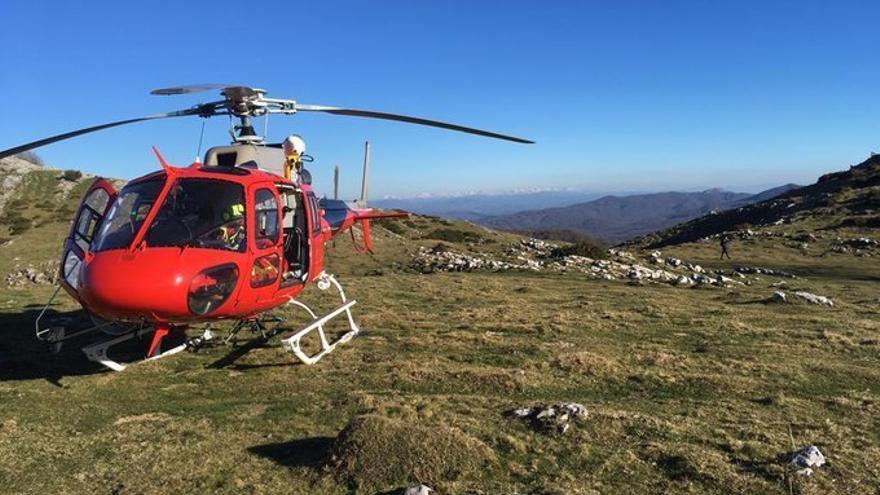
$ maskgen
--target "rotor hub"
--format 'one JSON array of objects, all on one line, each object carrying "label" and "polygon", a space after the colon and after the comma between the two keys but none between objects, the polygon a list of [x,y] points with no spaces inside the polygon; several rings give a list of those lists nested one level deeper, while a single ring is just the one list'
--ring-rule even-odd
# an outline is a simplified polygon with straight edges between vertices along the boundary
[{"label": "rotor hub", "polygon": [[225,106],[231,114],[239,117],[244,116],[257,116],[265,114],[268,104],[263,98],[266,94],[265,90],[240,86],[225,87],[221,92],[225,99]]}]

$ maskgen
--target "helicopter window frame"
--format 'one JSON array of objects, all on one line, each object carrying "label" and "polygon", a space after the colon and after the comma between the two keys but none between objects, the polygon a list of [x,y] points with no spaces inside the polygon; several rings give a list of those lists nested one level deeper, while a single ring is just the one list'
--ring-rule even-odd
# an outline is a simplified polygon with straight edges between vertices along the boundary
[{"label": "helicopter window frame", "polygon": [[311,231],[313,235],[321,233],[321,225],[319,216],[318,203],[315,193],[313,191],[309,191],[307,194],[309,205],[309,214],[312,224]]},{"label": "helicopter window frame", "polygon": [[96,232],[96,227],[103,216],[94,209],[87,205],[83,205],[74,228],[74,241],[79,248],[83,251],[89,251]]},{"label": "helicopter window frame", "polygon": [[81,203],[73,228],[72,236],[75,244],[82,252],[86,252],[90,250],[91,245],[100,224],[111,205],[111,194],[105,188],[93,185]]},{"label": "helicopter window frame", "polygon": [[[266,186],[260,186],[254,191],[253,198],[254,222],[254,240],[257,249],[266,249],[277,246],[280,237],[281,229],[281,216],[279,212],[279,198],[272,189]],[[260,219],[262,214],[269,215],[270,212],[274,212],[274,235],[264,235],[260,227],[261,223]],[[270,202],[275,207],[260,207]],[[260,195],[266,195],[261,200]],[[268,244],[263,241],[269,241]]]}]

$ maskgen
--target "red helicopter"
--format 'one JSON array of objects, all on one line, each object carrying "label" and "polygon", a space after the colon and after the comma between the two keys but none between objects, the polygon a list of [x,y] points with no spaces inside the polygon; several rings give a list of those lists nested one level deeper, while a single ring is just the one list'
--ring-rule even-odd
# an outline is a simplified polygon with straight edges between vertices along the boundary
[{"label": "red helicopter", "polygon": [[[361,201],[351,203],[317,197],[311,186],[311,174],[302,164],[312,161],[300,136],[292,135],[279,144],[268,143],[254,131],[252,118],[277,113],[317,112],[398,121],[442,128],[521,143],[533,141],[442,122],[382,112],[303,104],[291,100],[268,98],[264,89],[210,84],[153,90],[152,95],[178,95],[219,88],[222,100],[196,105],[188,109],[113,122],[57,135],[0,152],[1,158],[95,131],[143,121],[186,116],[212,117],[225,114],[240,121],[231,127],[232,145],[209,148],[204,158],[182,168],[169,165],[154,146],[161,170],[132,180],[118,192],[105,178],[96,179],[83,199],[64,244],[59,271],[61,284],[36,320],[36,335],[57,350],[63,341],[91,332],[102,331],[110,337],[82,347],[88,358],[118,372],[128,365],[108,357],[109,348],[135,338],[147,338],[146,361],[200,346],[215,338],[209,328],[198,337],[186,339],[186,327],[222,319],[235,321],[224,342],[230,342],[242,328],[256,331],[265,339],[275,335],[265,312],[289,303],[307,311],[313,322],[281,340],[283,347],[310,365],[359,332],[350,308],[357,302],[347,298],[339,282],[323,268],[325,243],[342,233],[359,224],[363,235],[359,251],[372,252],[369,220],[407,216],[404,212],[384,212],[366,207],[366,160]],[[61,287],[82,305],[96,325],[69,333],[64,326],[41,323]],[[336,288],[342,304],[321,317],[296,297],[312,281],[322,290]],[[349,329],[332,343],[323,326],[344,312]],[[321,349],[311,355],[304,350],[302,338],[317,331]],[[163,341],[172,336],[183,342],[163,350]]]}]

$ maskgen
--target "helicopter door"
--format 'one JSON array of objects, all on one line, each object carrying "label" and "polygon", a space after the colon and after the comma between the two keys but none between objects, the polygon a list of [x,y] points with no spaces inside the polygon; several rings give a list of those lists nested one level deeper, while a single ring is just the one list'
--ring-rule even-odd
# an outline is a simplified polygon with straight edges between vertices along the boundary
[{"label": "helicopter door", "polygon": [[281,274],[282,267],[281,232],[281,220],[278,197],[274,191],[264,186],[260,186],[254,193],[253,203],[254,207],[254,233],[253,237],[256,257],[251,272],[250,288],[255,289],[258,299],[271,296],[274,291]]},{"label": "helicopter door", "polygon": [[101,223],[118,194],[115,189],[106,179],[98,178],[93,183],[84,197],[77,212],[69,234],[65,242],[61,263],[60,272],[62,284],[68,291],[75,294],[78,289],[80,266],[87,256],[91,255],[91,242]]},{"label": "helicopter door", "polygon": [[284,271],[281,288],[286,288],[295,285],[302,284],[309,270],[309,224],[306,211],[305,200],[306,196],[300,191],[285,187],[278,189],[281,193],[282,205],[283,245],[282,249],[284,261]]},{"label": "helicopter door", "polygon": [[317,278],[323,270],[323,256],[324,252],[322,226],[320,209],[314,192],[308,191],[305,197],[307,205],[308,221],[309,234],[308,232],[310,257],[309,264],[309,278],[313,280]]}]

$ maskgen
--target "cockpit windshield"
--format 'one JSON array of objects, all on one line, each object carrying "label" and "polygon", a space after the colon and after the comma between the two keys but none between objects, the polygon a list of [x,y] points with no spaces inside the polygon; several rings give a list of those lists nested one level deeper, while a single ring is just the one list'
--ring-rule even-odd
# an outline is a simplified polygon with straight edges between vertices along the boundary
[{"label": "cockpit windshield", "polygon": [[242,186],[231,182],[209,179],[180,179],[172,187],[145,236],[145,242],[148,247],[195,247],[242,252],[246,250],[244,192]]},{"label": "cockpit windshield", "polygon": [[126,248],[131,244],[164,186],[165,176],[146,180],[128,185],[121,190],[103,223],[93,242],[96,251],[101,251]]}]

